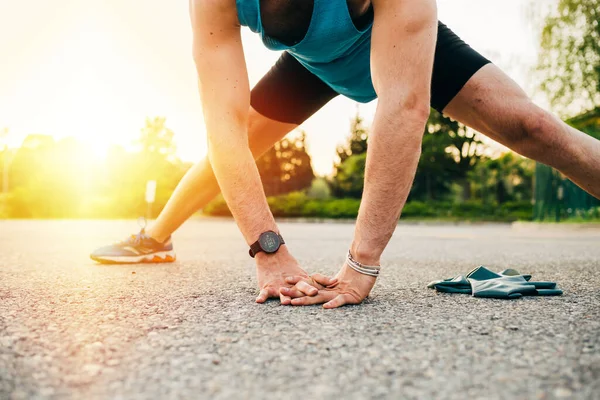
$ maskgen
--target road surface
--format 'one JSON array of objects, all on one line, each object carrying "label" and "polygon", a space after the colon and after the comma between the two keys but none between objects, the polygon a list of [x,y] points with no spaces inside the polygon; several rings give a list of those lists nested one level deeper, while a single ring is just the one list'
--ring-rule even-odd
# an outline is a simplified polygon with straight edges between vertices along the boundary
[{"label": "road surface", "polygon": [[[516,229],[506,225],[451,226],[400,226],[384,256],[382,276],[365,304],[329,311],[317,306],[304,308],[282,307],[274,300],[263,306],[253,303],[257,292],[253,263],[233,222],[198,219],[190,222],[174,235],[178,261],[168,265],[100,266],[86,258],[94,247],[115,241],[136,230],[135,221],[0,221],[0,398],[150,399],[167,398],[215,399],[274,398],[333,399],[435,398],[600,399],[600,230]],[[499,270],[510,267],[534,275],[534,279],[557,281],[566,294],[557,298],[527,298],[513,301],[478,299],[465,295],[438,294],[426,288],[428,281],[464,273],[481,264]],[[292,251],[309,272],[334,273],[342,263],[353,234],[352,224],[283,223],[280,227]]]}]

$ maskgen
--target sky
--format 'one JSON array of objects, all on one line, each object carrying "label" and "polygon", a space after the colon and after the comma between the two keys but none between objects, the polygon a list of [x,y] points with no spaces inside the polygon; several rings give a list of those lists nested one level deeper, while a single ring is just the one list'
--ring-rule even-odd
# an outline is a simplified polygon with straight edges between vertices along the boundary
[{"label": "sky", "polygon": [[[72,136],[89,144],[100,156],[112,143],[129,147],[137,137],[146,117],[162,116],[167,118],[167,125],[174,131],[179,156],[187,161],[197,161],[207,153],[206,135],[197,88],[197,78],[191,55],[191,30],[189,22],[187,1],[159,0],[111,0],[93,1],[71,0],[32,0],[26,1],[0,0],[0,129],[9,128],[11,146],[18,146],[25,136],[32,133],[50,134],[57,138]],[[438,0],[439,18],[468,43],[502,68],[532,95],[536,95],[530,72],[537,59],[538,31],[527,14],[532,0]],[[332,169],[336,146],[343,143],[348,134],[350,121],[356,112],[356,103],[338,96],[302,126],[308,136],[308,148],[313,160],[313,167],[318,174],[328,174]],[[254,85],[277,59],[280,54],[265,49],[257,36],[245,28],[243,37],[250,82]],[[377,103],[373,102],[358,109],[369,124]]]}]

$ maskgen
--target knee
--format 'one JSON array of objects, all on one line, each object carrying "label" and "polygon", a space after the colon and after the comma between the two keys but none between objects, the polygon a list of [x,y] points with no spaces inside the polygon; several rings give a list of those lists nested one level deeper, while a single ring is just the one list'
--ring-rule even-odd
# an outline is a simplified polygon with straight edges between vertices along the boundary
[{"label": "knee", "polygon": [[560,121],[550,113],[540,108],[532,103],[529,103],[518,110],[519,115],[517,121],[516,134],[514,137],[513,149],[524,156],[538,160],[545,159],[556,154],[556,153],[564,150],[560,132]]}]

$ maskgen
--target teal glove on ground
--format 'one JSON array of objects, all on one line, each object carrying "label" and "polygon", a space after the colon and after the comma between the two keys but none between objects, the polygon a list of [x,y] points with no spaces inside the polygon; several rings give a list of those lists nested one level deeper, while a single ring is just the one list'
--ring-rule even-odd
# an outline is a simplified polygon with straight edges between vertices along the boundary
[{"label": "teal glove on ground", "polygon": [[505,299],[515,299],[524,296],[551,296],[562,295],[562,290],[556,288],[556,283],[552,282],[530,282],[531,275],[522,275],[513,269],[508,269],[499,273],[495,273],[487,268],[480,266],[465,276],[460,275],[454,278],[431,282],[427,287],[434,288],[439,292],[454,293],[471,294],[475,297]]}]

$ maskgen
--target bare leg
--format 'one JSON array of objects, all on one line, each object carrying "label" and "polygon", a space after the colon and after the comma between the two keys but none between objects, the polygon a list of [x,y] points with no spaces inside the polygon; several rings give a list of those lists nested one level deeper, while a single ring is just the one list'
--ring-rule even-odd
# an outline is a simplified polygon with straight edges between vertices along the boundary
[{"label": "bare leg", "polygon": [[[192,215],[204,206],[218,194],[220,190],[208,159],[205,158],[190,169],[180,182],[172,196],[154,223],[146,229],[146,234],[158,241],[162,242]],[[256,158],[264,153],[289,132],[295,129],[298,125],[276,121],[263,116],[251,108],[249,116],[249,141],[251,149]]]},{"label": "bare leg", "polygon": [[527,157],[551,166],[560,171],[583,189],[595,197],[600,198],[600,141],[569,126],[555,116],[535,105],[517,84],[493,64],[488,64],[476,73],[444,110],[444,114],[486,135],[496,141]]}]

